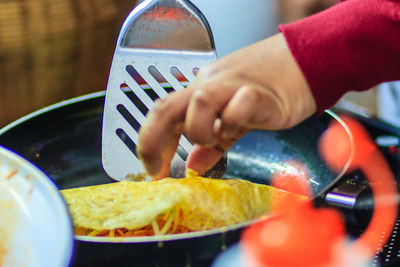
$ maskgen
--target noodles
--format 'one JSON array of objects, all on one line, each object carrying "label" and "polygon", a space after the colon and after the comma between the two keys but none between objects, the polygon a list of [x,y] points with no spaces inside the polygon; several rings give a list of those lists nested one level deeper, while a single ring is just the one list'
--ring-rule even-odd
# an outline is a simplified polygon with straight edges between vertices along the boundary
[{"label": "noodles", "polygon": [[90,236],[117,237],[124,237],[147,236],[173,234],[192,232],[194,231],[179,224],[182,217],[182,212],[178,209],[174,208],[167,211],[164,215],[157,219],[152,220],[151,224],[135,230],[130,230],[125,228],[121,228],[108,230],[98,230],[82,227],[75,227],[75,235]]},{"label": "noodles", "polygon": [[[192,174],[188,177],[180,179],[165,178],[161,180],[149,182],[130,182],[126,181],[94,186],[63,190],[61,191],[70,209],[74,223],[76,235],[112,237],[131,237],[175,234],[206,230],[230,225],[254,219],[269,213],[271,209],[271,198],[279,198],[289,193],[266,185],[254,184],[244,180],[214,179],[199,177]],[[306,197],[299,196],[299,200]]]}]

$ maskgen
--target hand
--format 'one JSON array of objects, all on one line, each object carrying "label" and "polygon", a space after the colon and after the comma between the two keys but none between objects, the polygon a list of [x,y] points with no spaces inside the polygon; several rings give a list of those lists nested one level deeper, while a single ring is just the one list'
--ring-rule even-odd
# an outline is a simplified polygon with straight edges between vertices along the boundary
[{"label": "hand", "polygon": [[202,174],[213,166],[220,158],[225,151],[250,130],[257,129],[274,130],[288,128],[294,126],[313,114],[316,110],[316,105],[307,83],[289,50],[281,33],[240,50],[217,61],[203,68],[199,72],[195,81],[186,89],[172,94],[166,98],[159,100],[148,114],[146,122],[140,129],[138,151],[148,173],[155,178],[168,176],[170,162],[177,148],[179,137],[183,132],[195,145],[187,160],[186,166],[197,171]]}]

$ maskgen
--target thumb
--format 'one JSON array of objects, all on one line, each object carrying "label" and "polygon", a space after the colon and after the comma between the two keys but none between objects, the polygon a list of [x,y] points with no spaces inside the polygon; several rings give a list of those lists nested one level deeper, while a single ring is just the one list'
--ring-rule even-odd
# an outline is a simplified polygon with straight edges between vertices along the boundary
[{"label": "thumb", "polygon": [[216,145],[212,147],[206,147],[198,145],[195,145],[192,150],[187,159],[186,163],[186,167],[195,171],[201,176],[214,166],[222,157],[226,150],[219,145]]},{"label": "thumb", "polygon": [[193,148],[187,159],[186,163],[186,167],[195,171],[200,175],[202,175],[215,166],[222,157],[226,151],[228,151],[231,146],[238,140],[246,134],[247,134],[249,130],[241,127],[237,133],[237,135],[233,138],[226,139],[220,138],[220,140],[215,146],[209,147],[203,146],[196,144]]}]

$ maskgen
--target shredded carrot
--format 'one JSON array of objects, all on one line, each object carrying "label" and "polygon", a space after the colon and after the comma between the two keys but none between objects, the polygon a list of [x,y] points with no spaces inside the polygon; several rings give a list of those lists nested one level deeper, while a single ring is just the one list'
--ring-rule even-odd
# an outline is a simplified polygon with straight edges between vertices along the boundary
[{"label": "shredded carrot", "polygon": [[[123,228],[109,229],[105,229],[101,230],[82,227],[75,227],[75,234],[85,236],[93,236],[116,237],[126,237],[145,236],[149,236],[170,234],[174,234],[192,232],[192,230],[180,224],[183,220],[183,213],[182,209],[178,207],[174,207],[156,217],[150,224],[145,226],[138,229],[129,229]],[[205,223],[208,224],[209,221],[209,217]]]}]

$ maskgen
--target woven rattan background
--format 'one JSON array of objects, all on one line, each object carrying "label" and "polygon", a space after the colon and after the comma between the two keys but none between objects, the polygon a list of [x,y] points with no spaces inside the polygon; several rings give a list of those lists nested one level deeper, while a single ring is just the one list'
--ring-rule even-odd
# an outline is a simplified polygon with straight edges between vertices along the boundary
[{"label": "woven rattan background", "polygon": [[30,112],[58,101],[91,92],[105,90],[116,39],[123,21],[136,3],[136,0],[0,0],[0,127]]}]

